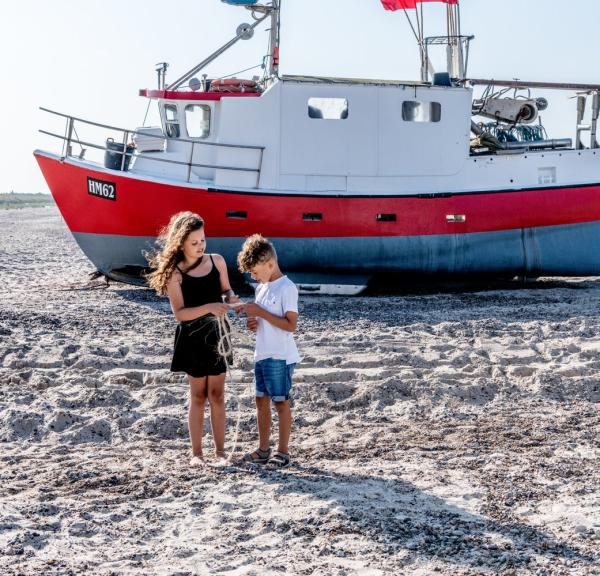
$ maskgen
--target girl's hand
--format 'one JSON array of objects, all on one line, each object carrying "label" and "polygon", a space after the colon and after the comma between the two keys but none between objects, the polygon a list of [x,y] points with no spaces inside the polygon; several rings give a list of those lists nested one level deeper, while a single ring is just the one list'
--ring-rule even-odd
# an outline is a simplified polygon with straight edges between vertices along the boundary
[{"label": "girl's hand", "polygon": [[208,312],[218,317],[221,317],[227,314],[229,308],[227,304],[223,303],[212,303],[207,305]]},{"label": "girl's hand", "polygon": [[248,317],[246,321],[247,328],[250,330],[254,332],[256,331],[258,327],[258,323],[256,318],[254,317]]},{"label": "girl's hand", "polygon": [[263,309],[258,305],[254,303],[248,303],[244,305],[244,312],[250,317],[255,317],[260,316]]},{"label": "girl's hand", "polygon": [[230,294],[226,296],[225,295],[224,301],[229,304],[232,304],[240,302],[240,299],[238,295],[234,294]]}]

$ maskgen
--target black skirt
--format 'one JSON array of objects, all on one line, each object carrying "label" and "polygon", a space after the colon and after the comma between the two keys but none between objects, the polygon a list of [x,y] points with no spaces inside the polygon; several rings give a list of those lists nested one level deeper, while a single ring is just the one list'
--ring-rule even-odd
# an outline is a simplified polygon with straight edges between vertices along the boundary
[{"label": "black skirt", "polygon": [[171,372],[183,372],[193,377],[201,377],[209,375],[219,375],[226,372],[227,364],[231,365],[233,361],[231,354],[227,357],[227,362],[218,352],[219,332],[216,316],[209,314],[192,321],[180,323],[176,328],[174,350],[171,366]]}]

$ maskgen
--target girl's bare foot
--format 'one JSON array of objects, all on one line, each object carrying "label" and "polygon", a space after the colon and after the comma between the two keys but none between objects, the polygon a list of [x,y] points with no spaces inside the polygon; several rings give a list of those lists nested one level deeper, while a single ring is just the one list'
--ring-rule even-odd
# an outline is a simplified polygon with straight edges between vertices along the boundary
[{"label": "girl's bare foot", "polygon": [[227,456],[225,451],[224,450],[222,451],[216,451],[215,454],[217,461],[217,462],[221,463],[225,463],[228,461]]},{"label": "girl's bare foot", "polygon": [[194,455],[191,459],[190,462],[190,466],[193,467],[205,467],[206,463],[203,458],[202,454],[198,455]]}]

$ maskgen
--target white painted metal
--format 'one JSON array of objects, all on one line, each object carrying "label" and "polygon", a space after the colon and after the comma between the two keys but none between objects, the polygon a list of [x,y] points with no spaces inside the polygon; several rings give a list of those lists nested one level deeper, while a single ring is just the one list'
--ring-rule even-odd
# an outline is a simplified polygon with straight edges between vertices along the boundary
[{"label": "white painted metal", "polygon": [[165,145],[165,137],[162,128],[160,127],[142,127],[136,128],[136,133],[133,137],[133,141],[136,147],[136,151],[139,153],[150,152],[160,152],[164,151]]},{"label": "white painted metal", "polygon": [[[195,145],[193,163],[245,168],[249,171],[193,168],[192,182],[228,189],[255,190],[277,193],[344,193],[349,195],[388,194],[392,195],[496,190],[596,182],[600,157],[599,150],[543,150],[512,154],[471,156],[469,149],[472,96],[471,88],[353,81],[312,81],[288,78],[276,82],[259,97],[227,98],[209,103],[212,111],[211,130],[206,142],[261,146],[265,151]],[[310,98],[332,98],[348,100],[348,115],[346,119],[328,120],[308,117],[308,103]],[[437,102],[442,107],[439,122],[411,122],[403,119],[401,104],[406,101]],[[188,178],[185,167],[145,161],[152,153],[147,153],[137,159],[132,171],[178,180]],[[169,138],[164,157],[189,162],[189,144]],[[187,104],[198,101],[177,100],[182,136],[186,136],[183,112]],[[252,170],[261,167],[260,174]]]}]

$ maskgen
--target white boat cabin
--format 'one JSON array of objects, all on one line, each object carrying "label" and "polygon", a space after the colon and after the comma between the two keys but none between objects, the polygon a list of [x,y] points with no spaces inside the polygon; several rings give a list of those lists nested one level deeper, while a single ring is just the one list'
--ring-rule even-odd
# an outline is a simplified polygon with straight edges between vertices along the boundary
[{"label": "white boat cabin", "polygon": [[138,153],[132,171],[164,178],[221,188],[276,190],[300,192],[335,192],[359,193],[402,189],[407,177],[445,177],[459,173],[469,158],[472,90],[461,86],[438,86],[420,83],[283,76],[263,92],[192,92],[157,90],[143,90],[140,95],[158,99],[162,125],[166,146],[152,144],[152,129],[138,128],[149,135],[138,137]]}]

